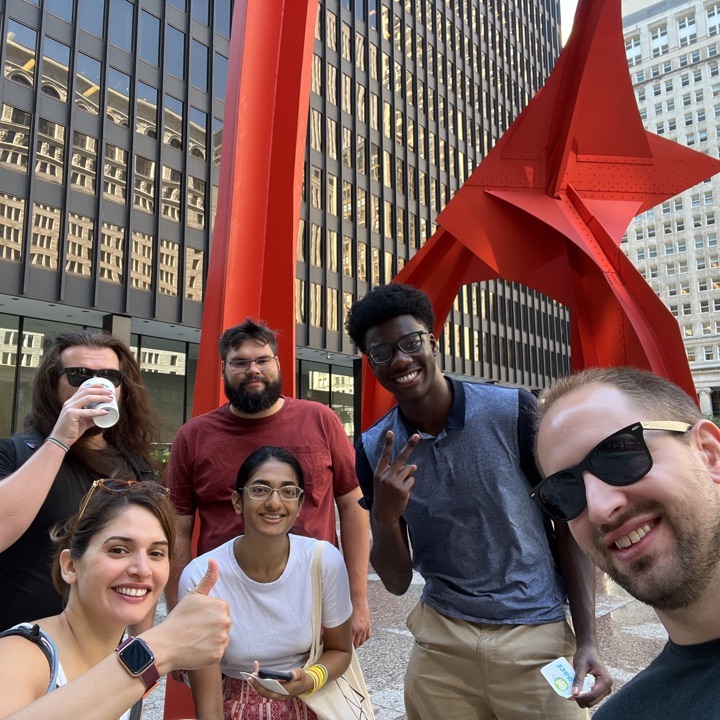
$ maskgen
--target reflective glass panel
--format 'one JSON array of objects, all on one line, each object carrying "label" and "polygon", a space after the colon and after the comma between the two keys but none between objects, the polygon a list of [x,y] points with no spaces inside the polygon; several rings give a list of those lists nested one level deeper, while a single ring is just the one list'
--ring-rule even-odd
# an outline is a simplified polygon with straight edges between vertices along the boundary
[{"label": "reflective glass panel", "polygon": [[126,52],[131,53],[133,49],[133,5],[127,0],[110,0],[109,40],[112,44]]},{"label": "reflective glass panel", "polygon": [[74,130],[71,164],[71,188],[89,194],[94,194],[96,190],[97,147],[98,143],[97,139]]},{"label": "reflective glass panel", "polygon": [[71,24],[73,18],[73,0],[44,0],[44,6],[47,11]]},{"label": "reflective glass panel", "polygon": [[160,19],[142,9],[140,19],[139,55],[141,59],[157,67],[159,63],[160,33]]},{"label": "reflective glass panel", "polygon": [[13,433],[12,420],[12,400],[15,389],[15,369],[17,362],[17,355],[19,351],[19,320],[18,316],[0,315],[0,393],[6,400],[0,409],[0,433],[4,437],[8,437]]},{"label": "reflective glass panel", "polygon": [[166,25],[165,40],[165,62],[164,67],[165,71],[181,79],[185,79],[185,34],[179,30],[170,25]]},{"label": "reflective glass panel", "polygon": [[176,297],[178,295],[179,277],[179,259],[180,247],[178,243],[162,238],[160,242],[159,275],[159,292],[162,294]]},{"label": "reflective glass panel", "polygon": [[4,76],[9,79],[28,86],[34,86],[36,58],[37,32],[22,24],[12,19],[8,19],[6,41]]},{"label": "reflective glass panel", "polygon": [[162,217],[173,222],[179,223],[181,220],[181,189],[182,175],[180,171],[167,166],[163,166],[162,173],[161,202],[161,209]]},{"label": "reflective glass panel", "polygon": [[32,266],[55,271],[58,266],[58,252],[61,229],[61,211],[54,207],[34,202],[33,207],[32,230],[30,252],[30,261]]},{"label": "reflective glass panel", "polygon": [[107,222],[103,222],[102,226],[100,268],[100,280],[115,284],[123,284],[123,259],[125,232],[123,227]]},{"label": "reflective glass panel", "polygon": [[209,25],[209,0],[192,0],[191,7],[192,18],[205,25]]},{"label": "reflective glass panel", "polygon": [[127,75],[113,68],[109,68],[107,75],[107,117],[114,123],[124,127],[129,127],[130,95],[130,88],[131,78]]},{"label": "reflective glass panel", "polygon": [[214,53],[213,84],[213,92],[215,97],[224,102],[226,95],[226,91],[228,64],[228,59],[218,53]]},{"label": "reflective glass panel", "polygon": [[80,28],[93,35],[100,38],[104,37],[104,27],[105,3],[97,0],[77,0],[78,6],[77,22]]},{"label": "reflective glass panel", "polygon": [[26,173],[28,165],[29,147],[32,114],[3,103],[0,119],[0,166],[19,172]]},{"label": "reflective glass panel", "polygon": [[36,177],[54,183],[61,184],[64,176],[65,127],[41,117],[38,122],[36,147],[35,170]]},{"label": "reflective glass panel", "polygon": [[0,258],[5,261],[20,262],[22,257],[24,221],[26,208],[26,199],[5,193],[0,193]]},{"label": "reflective glass panel", "polygon": [[230,8],[230,0],[215,0],[214,5],[214,30],[224,37],[229,38],[230,36],[231,15]]},{"label": "reflective glass panel", "polygon": [[157,138],[157,115],[158,93],[157,89],[142,82],[138,81],[137,85],[136,112],[136,132],[151,138]]},{"label": "reflective glass panel", "polygon": [[204,254],[203,250],[186,247],[185,278],[185,299],[201,302],[203,298],[203,283],[204,261]]},{"label": "reflective glass panel", "polygon": [[184,144],[184,103],[170,95],[166,95],[163,119],[163,141],[166,145],[182,151]]},{"label": "reflective glass panel", "polygon": [[190,139],[190,155],[199,159],[204,160],[206,156],[207,132],[207,124],[208,118],[207,114],[191,106],[189,115],[190,123],[189,129]]},{"label": "reflective glass panel", "polygon": [[123,149],[106,143],[104,157],[103,180],[103,197],[107,200],[121,204],[125,204],[127,196],[127,163],[128,155],[127,151]]},{"label": "reflective glass panel", "polygon": [[208,47],[193,39],[191,53],[191,84],[204,92],[208,92],[208,62],[209,52]]},{"label": "reflective glass panel", "polygon": [[220,166],[220,162],[222,143],[223,120],[214,116],[213,121],[213,164],[219,167]]},{"label": "reflective glass panel", "polygon": [[90,113],[95,115],[99,114],[100,83],[101,75],[101,63],[96,59],[79,52],[76,57],[76,78],[75,101],[76,106]]},{"label": "reflective glass panel", "polygon": [[142,290],[151,290],[152,286],[152,273],[154,237],[149,234],[133,230],[132,233],[132,248],[130,277],[132,287]]},{"label": "reflective glass panel", "polygon": [[67,102],[69,73],[70,51],[69,47],[51,38],[45,37],[43,45],[43,66],[41,80],[41,88],[42,92],[63,102]]},{"label": "reflective glass panel", "polygon": [[154,213],[155,205],[155,169],[156,165],[155,161],[138,155],[135,155],[135,162],[133,205],[140,210],[151,214]]},{"label": "reflective glass panel", "polygon": [[92,262],[94,246],[95,223],[93,219],[70,211],[68,215],[68,233],[65,269],[67,273],[91,278],[92,272]]},{"label": "reflective glass panel", "polygon": [[205,226],[205,192],[206,182],[192,176],[188,176],[187,209],[187,223],[190,228],[203,229]]}]

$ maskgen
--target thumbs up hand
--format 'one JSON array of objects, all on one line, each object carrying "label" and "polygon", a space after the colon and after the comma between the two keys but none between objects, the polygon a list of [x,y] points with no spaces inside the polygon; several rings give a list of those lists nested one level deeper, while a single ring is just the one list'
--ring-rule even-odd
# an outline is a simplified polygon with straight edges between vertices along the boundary
[{"label": "thumbs up hand", "polygon": [[208,596],[220,576],[216,560],[210,558],[207,571],[194,590],[187,594],[169,614],[165,620],[142,635],[156,654],[158,670],[164,675],[171,670],[181,668],[189,670],[200,668],[219,662],[229,641],[229,633],[231,622],[228,604],[223,600]]}]

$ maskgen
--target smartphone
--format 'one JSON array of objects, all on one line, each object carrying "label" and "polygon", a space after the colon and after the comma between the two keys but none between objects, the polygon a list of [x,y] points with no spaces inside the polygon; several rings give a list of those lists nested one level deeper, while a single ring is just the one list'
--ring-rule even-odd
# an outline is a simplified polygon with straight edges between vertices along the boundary
[{"label": "smartphone", "polygon": [[291,672],[285,672],[267,671],[260,669],[257,674],[259,678],[266,679],[280,680],[284,681],[288,681],[292,680],[292,676]]}]

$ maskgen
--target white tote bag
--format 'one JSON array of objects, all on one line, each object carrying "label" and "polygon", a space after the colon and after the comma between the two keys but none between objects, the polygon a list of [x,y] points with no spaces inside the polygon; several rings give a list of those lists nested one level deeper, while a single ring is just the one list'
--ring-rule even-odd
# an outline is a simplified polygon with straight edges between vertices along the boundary
[{"label": "white tote bag", "polygon": [[[341,678],[329,682],[312,695],[302,699],[310,709],[317,714],[319,720],[374,720],[374,713],[357,656],[353,647],[351,663]],[[314,550],[311,570],[313,601],[313,614],[312,621],[313,643],[305,669],[317,663],[323,652],[323,644],[321,634],[322,606],[322,557],[325,541],[318,541]]]}]

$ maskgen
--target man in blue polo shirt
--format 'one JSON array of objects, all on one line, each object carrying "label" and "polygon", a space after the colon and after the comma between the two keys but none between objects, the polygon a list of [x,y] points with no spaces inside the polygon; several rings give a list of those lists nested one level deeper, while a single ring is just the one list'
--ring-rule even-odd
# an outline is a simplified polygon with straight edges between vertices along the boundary
[{"label": "man in blue polo shirt", "polygon": [[[587,717],[585,710],[610,692],[611,680],[599,656],[595,632],[594,605],[594,571],[563,524],[557,524],[557,565],[540,509],[528,495],[538,476],[533,460],[532,412],[536,399],[526,391],[452,380],[443,376],[434,359],[439,347],[432,331],[436,319],[428,295],[407,285],[392,284],[375,289],[351,307],[347,328],[351,338],[366,356],[380,384],[394,395],[398,405],[361,436],[358,443],[356,469],[370,515],[373,538],[371,562],[389,592],[402,596],[410,584],[414,567],[426,581],[421,600],[407,620],[415,640],[405,679],[405,701],[408,720],[435,720],[442,718],[510,720],[537,718],[564,720]],[[539,670],[562,655],[573,661],[576,672],[572,700],[555,695]],[[565,597],[569,600],[578,643],[566,620]],[[596,677],[591,691],[580,693],[586,673]]]}]

